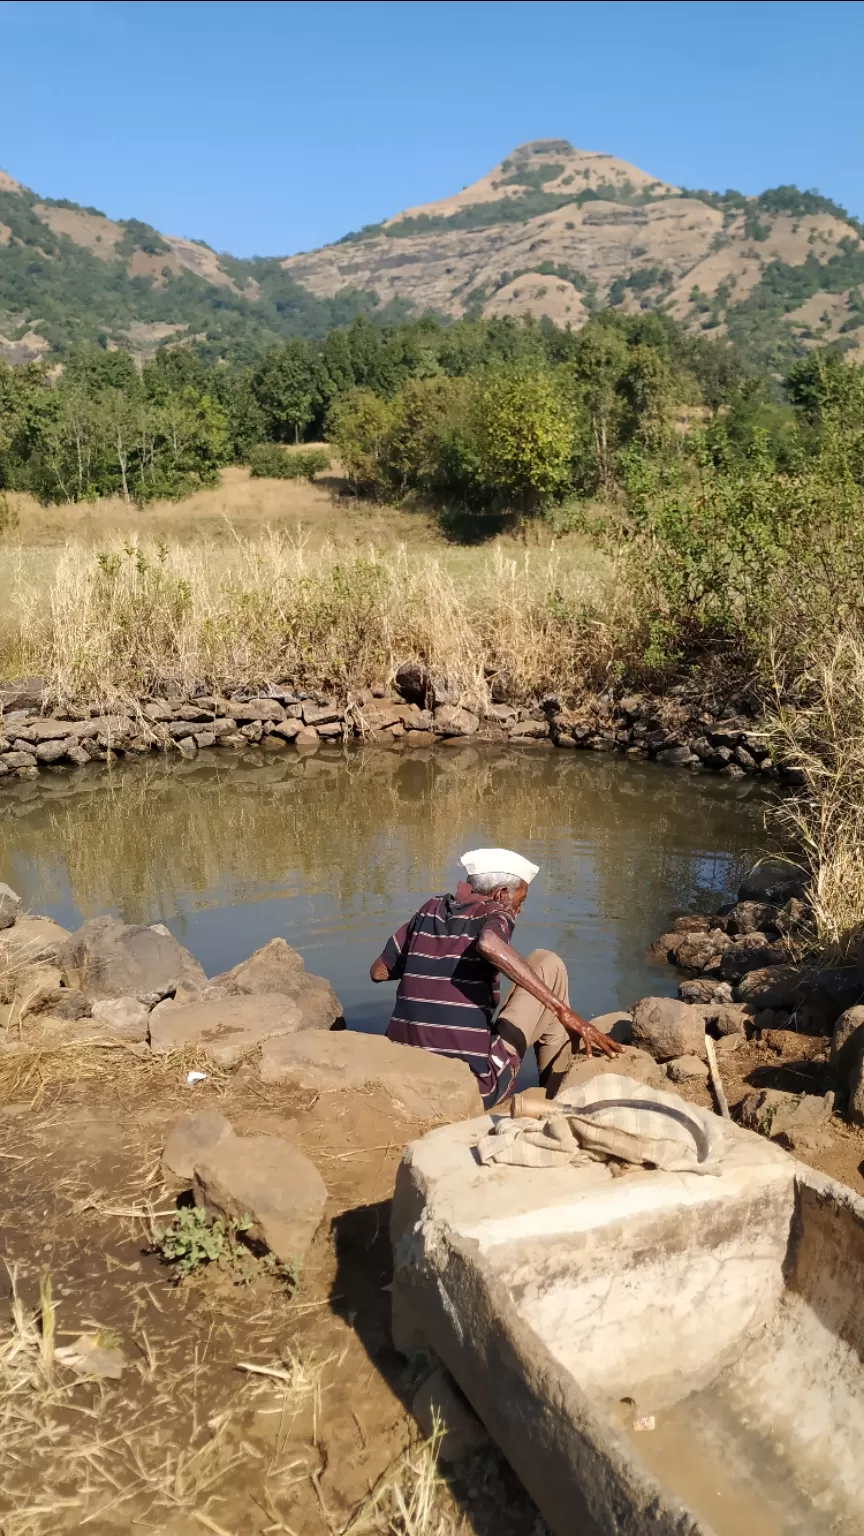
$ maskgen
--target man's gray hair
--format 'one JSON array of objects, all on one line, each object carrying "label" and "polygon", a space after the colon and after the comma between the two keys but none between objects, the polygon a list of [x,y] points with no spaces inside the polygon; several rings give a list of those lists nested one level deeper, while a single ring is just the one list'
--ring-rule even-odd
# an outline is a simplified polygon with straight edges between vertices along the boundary
[{"label": "man's gray hair", "polygon": [[467,875],[467,882],[473,891],[479,894],[488,894],[497,889],[503,887],[510,893],[514,893],[523,882],[520,877],[512,874],[487,872]]}]

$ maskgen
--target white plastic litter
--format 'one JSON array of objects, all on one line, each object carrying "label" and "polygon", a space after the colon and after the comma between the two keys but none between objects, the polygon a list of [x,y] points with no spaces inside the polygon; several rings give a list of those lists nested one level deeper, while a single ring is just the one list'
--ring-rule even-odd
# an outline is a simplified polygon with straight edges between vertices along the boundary
[{"label": "white plastic litter", "polygon": [[187,1075],[186,1082],[190,1086],[208,1079],[208,1074],[204,1072],[196,1070],[190,1070]]}]

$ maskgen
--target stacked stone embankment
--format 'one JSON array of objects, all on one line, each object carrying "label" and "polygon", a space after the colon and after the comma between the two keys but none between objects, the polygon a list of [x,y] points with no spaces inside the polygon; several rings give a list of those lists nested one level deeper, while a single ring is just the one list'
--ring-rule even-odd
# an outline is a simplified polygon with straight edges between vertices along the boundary
[{"label": "stacked stone embankment", "polygon": [[706,708],[674,694],[660,698],[641,694],[596,696],[577,707],[567,707],[558,694],[519,704],[496,699],[502,687],[493,685],[491,702],[471,697],[413,662],[397,669],[392,688],[349,690],[342,699],[327,691],[296,689],[286,685],[237,689],[224,693],[165,689],[109,710],[90,704],[55,709],[48,679],[26,678],[0,684],[0,777],[34,778],[44,769],[171,753],[190,760],[203,751],[310,751],[358,740],[389,747],[457,744],[469,739],[511,745],[622,754],[635,761],[653,759],[669,767],[716,772],[728,778],[795,778],[795,770],[776,766],[756,720],[746,714]]}]

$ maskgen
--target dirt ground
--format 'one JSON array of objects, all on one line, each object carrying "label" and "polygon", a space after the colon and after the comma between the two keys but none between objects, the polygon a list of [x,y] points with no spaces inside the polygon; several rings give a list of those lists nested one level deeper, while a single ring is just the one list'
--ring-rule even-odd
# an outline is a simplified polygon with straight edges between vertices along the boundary
[{"label": "dirt ground", "polygon": [[[0,1109],[0,1248],[10,1275],[0,1321],[0,1531],[3,1536],[39,1536],[79,1530],[101,1536],[140,1531],[169,1536],[347,1535],[365,1530],[417,1536],[539,1536],[547,1529],[511,1471],[494,1451],[479,1455],[449,1476],[429,1453],[409,1409],[421,1375],[393,1351],[389,1337],[389,1201],[402,1146],[429,1125],[395,1118],[391,1101],[357,1094],[300,1101],[283,1088],[263,1086],[249,1067],[187,1087],[185,1058],[154,1066],[125,1056],[118,1073],[99,1061],[76,1061],[77,1082],[53,1080],[57,1062],[34,1062],[28,1079],[19,1078],[17,1100]],[[219,1108],[240,1132],[276,1132],[311,1156],[328,1186],[328,1213],[294,1290],[263,1272],[248,1283],[212,1265],[174,1285],[171,1270],[150,1250],[155,1230],[171,1221],[178,1195],[160,1182],[160,1153],[169,1125],[188,1108]],[[81,1380],[52,1360],[51,1329],[61,1349],[86,1332],[121,1350],[126,1363],[120,1380]]]},{"label": "dirt ground", "polygon": [[[547,1527],[499,1454],[490,1450],[453,1469],[435,1461],[410,1412],[423,1363],[408,1364],[391,1348],[389,1205],[401,1149],[431,1123],[396,1117],[390,1099],[376,1092],[300,1097],[286,1087],[263,1085],[249,1063],[189,1087],[190,1057],[140,1060],[132,1053],[78,1050],[0,1066],[0,1249],[10,1275],[0,1319],[0,1533],[4,1536],[47,1536],[67,1532],[237,1536],[350,1536],[365,1530],[399,1536],[544,1536]],[[328,1212],[295,1289],[253,1264],[253,1279],[211,1264],[176,1285],[172,1270],[151,1250],[155,1234],[176,1212],[179,1189],[162,1184],[159,1157],[169,1126],[192,1108],[218,1108],[241,1133],[278,1133],[311,1157],[329,1188]],[[824,1092],[827,1042],[819,1037],[746,1041],[720,1063],[732,1110],[755,1086]],[[864,1193],[864,1135],[834,1117],[827,1144],[803,1159]],[[80,1380],[51,1356],[84,1332],[121,1351],[126,1362],[120,1380]],[[698,1085],[684,1096],[709,1106],[709,1090]]]}]

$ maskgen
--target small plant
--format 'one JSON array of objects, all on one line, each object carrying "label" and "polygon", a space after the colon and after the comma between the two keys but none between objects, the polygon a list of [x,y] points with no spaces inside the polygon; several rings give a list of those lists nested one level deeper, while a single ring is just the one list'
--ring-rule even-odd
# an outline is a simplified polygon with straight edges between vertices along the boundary
[{"label": "small plant", "polygon": [[16,531],[20,521],[18,509],[9,500],[5,495],[0,494],[0,538]]},{"label": "small plant", "polygon": [[252,1220],[245,1215],[237,1224],[229,1224],[221,1218],[210,1219],[202,1207],[192,1206],[181,1208],[168,1228],[157,1230],[153,1248],[165,1263],[173,1266],[177,1283],[204,1265],[215,1262],[240,1270],[248,1269],[251,1256],[249,1249],[237,1242],[238,1236],[248,1230]]}]

